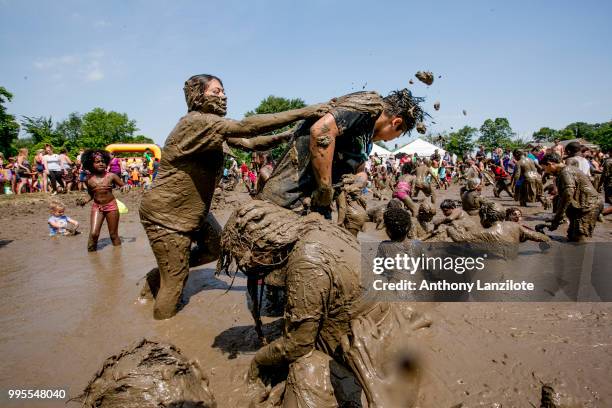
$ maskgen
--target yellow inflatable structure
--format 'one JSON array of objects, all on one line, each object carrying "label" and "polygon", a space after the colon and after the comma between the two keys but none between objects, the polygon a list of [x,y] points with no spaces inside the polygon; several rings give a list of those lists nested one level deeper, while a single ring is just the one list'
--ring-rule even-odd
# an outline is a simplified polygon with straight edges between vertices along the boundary
[{"label": "yellow inflatable structure", "polygon": [[106,146],[105,150],[113,153],[118,152],[122,153],[125,152],[135,152],[144,153],[147,149],[151,151],[156,159],[161,159],[161,151],[160,147],[154,144],[127,144],[117,143]]}]

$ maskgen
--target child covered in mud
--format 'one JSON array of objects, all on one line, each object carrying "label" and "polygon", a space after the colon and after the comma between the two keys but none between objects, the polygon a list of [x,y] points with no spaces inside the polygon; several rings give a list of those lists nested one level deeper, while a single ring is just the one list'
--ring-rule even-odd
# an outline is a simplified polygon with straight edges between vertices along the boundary
[{"label": "child covered in mud", "polygon": [[[49,208],[51,215],[48,220],[49,230],[49,236],[66,235],[76,235],[79,224],[77,221],[65,215],[65,205],[58,201],[54,201],[50,203]],[[74,228],[69,228],[71,226]]]},{"label": "child covered in mud", "polygon": [[114,246],[121,246],[121,241],[118,234],[118,227],[120,216],[116,200],[112,192],[114,184],[122,188],[124,184],[120,177],[113,173],[107,171],[111,158],[109,152],[102,150],[88,150],[83,153],[81,158],[84,169],[90,172],[91,175],[86,183],[87,189],[90,196],[89,200],[80,199],[77,204],[83,206],[93,199],[94,203],[92,206],[90,220],[90,233],[88,243],[88,251],[92,252],[97,250],[97,245],[102,224],[106,218],[108,226],[110,238]]},{"label": "child covered in mud", "polygon": [[[419,240],[409,238],[409,233],[412,227],[413,218],[411,216],[409,211],[403,208],[389,207],[384,213],[383,217],[384,221],[385,231],[390,240],[385,240],[380,243],[377,249],[376,258],[393,258],[406,254],[410,257],[417,258],[422,255],[423,249]],[[388,282],[399,282],[403,280],[411,280],[416,282],[425,279],[420,270],[414,274],[407,270],[392,268],[386,268],[382,275]],[[398,296],[403,300],[415,301],[422,300],[427,301],[426,293],[414,292],[407,291],[402,293],[398,292]],[[388,300],[382,298],[378,300]],[[394,300],[398,299],[394,296]]]}]

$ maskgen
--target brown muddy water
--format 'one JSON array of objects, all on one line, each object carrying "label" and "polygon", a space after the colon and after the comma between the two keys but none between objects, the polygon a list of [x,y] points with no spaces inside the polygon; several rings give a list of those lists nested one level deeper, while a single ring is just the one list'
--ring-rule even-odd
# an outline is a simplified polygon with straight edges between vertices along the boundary
[{"label": "brown muddy water", "polygon": [[[142,276],[154,266],[154,259],[137,215],[138,192],[117,196],[129,206],[131,212],[122,218],[119,229],[124,246],[116,248],[111,246],[104,226],[98,253],[87,253],[88,209],[72,205],[77,194],[62,198],[67,205],[66,214],[80,221],[83,234],[73,237],[49,238],[46,229],[47,209],[43,196],[14,199],[0,196],[0,351],[2,358],[0,369],[0,407],[79,407],[78,403],[65,404],[67,399],[47,400],[17,400],[8,398],[9,389],[65,389],[69,398],[79,395],[105,359],[142,338],[175,344],[188,359],[197,359],[210,380],[210,387],[220,407],[246,407],[244,377],[253,354],[259,345],[245,301],[246,280],[238,276],[230,289],[230,278],[214,276],[214,263],[193,269],[190,274],[185,295],[188,302],[175,318],[156,322],[152,317],[152,304],[137,301]],[[568,401],[578,407],[612,407],[612,303],[427,303],[417,305],[433,322],[431,327],[420,331],[409,340],[425,362],[418,403],[420,408],[481,407],[539,407],[542,383],[549,383]],[[362,239],[379,240],[385,236],[368,224],[368,233],[359,235]],[[230,214],[231,202],[215,215],[222,224]],[[601,238],[610,240],[609,222],[597,232]],[[264,318],[267,334],[279,326],[270,318]],[[455,188],[439,195],[457,197]],[[235,200],[247,200],[248,196],[236,193]]]}]

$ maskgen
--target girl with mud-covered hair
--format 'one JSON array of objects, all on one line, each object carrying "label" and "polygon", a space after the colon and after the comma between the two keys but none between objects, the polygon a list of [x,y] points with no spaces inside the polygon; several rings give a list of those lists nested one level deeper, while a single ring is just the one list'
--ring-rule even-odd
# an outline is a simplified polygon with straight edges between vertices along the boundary
[{"label": "girl with mud-covered hair", "polygon": [[81,157],[83,168],[91,174],[86,183],[87,189],[90,196],[89,200],[80,200],[76,203],[83,206],[88,202],[93,200],[90,219],[90,233],[88,243],[88,251],[92,252],[97,250],[97,244],[102,224],[106,218],[108,226],[110,238],[114,246],[121,246],[121,241],[118,234],[118,227],[120,216],[116,200],[112,192],[113,187],[113,183],[120,187],[124,185],[123,181],[115,174],[107,171],[111,158],[107,151],[96,149],[98,150],[88,150],[83,153]]}]

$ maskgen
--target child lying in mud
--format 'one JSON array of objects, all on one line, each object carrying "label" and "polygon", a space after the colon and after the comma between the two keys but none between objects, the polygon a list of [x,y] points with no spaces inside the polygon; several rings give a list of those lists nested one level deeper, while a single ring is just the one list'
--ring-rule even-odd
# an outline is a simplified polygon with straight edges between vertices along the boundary
[{"label": "child lying in mud", "polygon": [[82,163],[84,168],[92,174],[86,182],[87,189],[90,196],[89,200],[85,200],[81,199],[77,201],[78,205],[83,206],[93,199],[94,203],[92,206],[90,220],[90,233],[88,243],[88,251],[92,252],[97,250],[97,244],[102,224],[106,218],[108,226],[109,233],[113,246],[121,246],[121,241],[118,234],[118,226],[120,216],[116,200],[112,192],[113,187],[113,183],[120,187],[124,186],[123,182],[116,174],[106,171],[111,159],[109,153],[103,150],[86,150],[82,156]]},{"label": "child lying in mud", "polygon": [[[48,220],[50,236],[63,235],[76,235],[79,224],[77,221],[65,215],[65,205],[58,201],[52,201],[49,206],[50,213],[51,215]],[[71,225],[74,228],[70,228]]]}]

